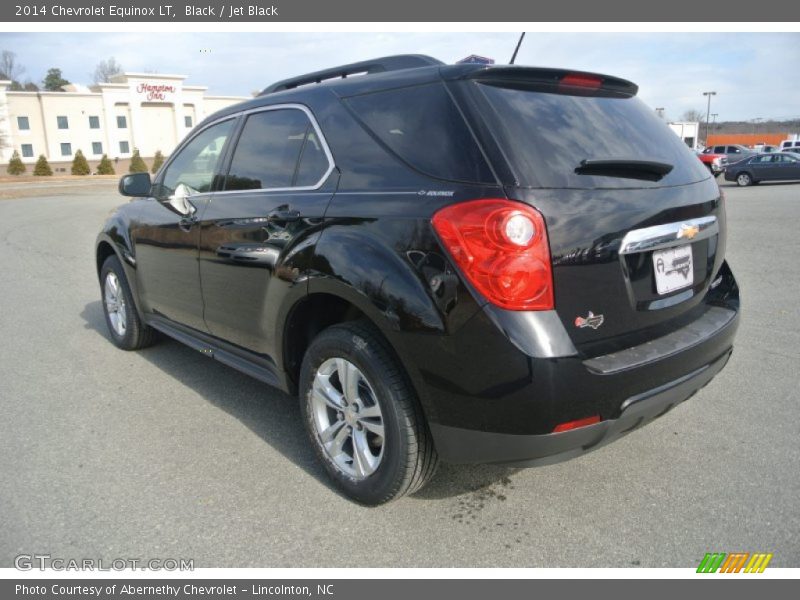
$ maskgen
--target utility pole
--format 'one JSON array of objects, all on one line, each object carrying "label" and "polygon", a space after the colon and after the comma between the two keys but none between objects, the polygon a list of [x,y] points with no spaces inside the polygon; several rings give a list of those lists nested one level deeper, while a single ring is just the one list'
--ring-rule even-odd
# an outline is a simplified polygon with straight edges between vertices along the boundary
[{"label": "utility pole", "polygon": [[705,126],[705,140],[707,146],[708,144],[709,123],[710,117],[710,108],[711,96],[716,95],[716,91],[707,91],[702,93],[705,97],[706,95],[708,99],[707,108],[707,116]]}]

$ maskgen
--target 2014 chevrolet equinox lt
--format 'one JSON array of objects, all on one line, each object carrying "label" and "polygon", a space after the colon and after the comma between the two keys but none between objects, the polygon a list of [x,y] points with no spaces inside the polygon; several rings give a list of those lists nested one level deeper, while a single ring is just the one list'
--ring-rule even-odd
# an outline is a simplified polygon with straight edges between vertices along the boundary
[{"label": "2014 chevrolet equinox lt", "polygon": [[112,215],[97,239],[96,260],[110,338],[122,349],[139,349],[151,343],[157,330],[298,397],[311,444],[335,484],[354,500],[375,505],[417,490],[431,478],[439,461],[531,465],[558,461],[592,450],[662,415],[706,385],[728,361],[738,321],[739,293],[725,258],[726,227],[724,201],[715,180],[683,144],[636,96],[637,86],[625,80],[598,74],[513,66],[446,65],[425,56],[396,56],[330,69],[274,84],[254,99],[216,113],[197,126],[151,181],[147,173],[123,176],[119,191],[135,198]]}]

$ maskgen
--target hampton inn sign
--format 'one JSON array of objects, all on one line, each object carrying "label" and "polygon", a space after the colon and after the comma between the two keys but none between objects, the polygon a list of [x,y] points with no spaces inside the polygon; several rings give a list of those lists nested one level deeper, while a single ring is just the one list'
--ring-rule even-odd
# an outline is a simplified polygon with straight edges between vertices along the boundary
[{"label": "hampton inn sign", "polygon": [[144,158],[151,157],[158,151],[168,155],[191,128],[207,116],[224,107],[248,99],[244,97],[207,95],[205,86],[184,85],[185,76],[161,74],[126,73],[117,76],[109,83],[103,83],[88,87],[69,84],[62,92],[41,92],[9,91],[10,81],[0,81],[0,138],[4,143],[0,149],[0,164],[7,164],[15,149],[25,163],[33,164],[42,153],[57,169],[70,163],[79,149],[93,165],[106,153],[111,159],[128,159],[136,148]]}]

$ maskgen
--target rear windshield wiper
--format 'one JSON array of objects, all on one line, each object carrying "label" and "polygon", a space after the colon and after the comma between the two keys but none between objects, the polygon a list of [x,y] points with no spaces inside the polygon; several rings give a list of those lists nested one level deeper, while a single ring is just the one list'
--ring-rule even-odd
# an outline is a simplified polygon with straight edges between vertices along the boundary
[{"label": "rear windshield wiper", "polygon": [[629,159],[584,159],[575,169],[575,173],[583,175],[595,175],[654,181],[658,181],[674,169],[674,165],[658,161]]}]

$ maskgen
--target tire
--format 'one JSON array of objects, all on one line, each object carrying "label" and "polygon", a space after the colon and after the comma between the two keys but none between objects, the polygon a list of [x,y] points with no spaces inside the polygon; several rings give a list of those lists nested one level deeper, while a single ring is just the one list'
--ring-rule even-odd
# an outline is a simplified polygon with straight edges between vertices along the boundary
[{"label": "tire", "polygon": [[107,326],[112,342],[118,347],[125,350],[137,350],[150,345],[155,341],[156,331],[142,322],[136,310],[132,294],[126,278],[124,270],[118,258],[113,254],[105,260],[100,272],[100,281],[103,309]]},{"label": "tire", "polygon": [[743,172],[738,174],[737,175],[736,180],[738,185],[741,187],[745,187],[754,184],[753,180],[749,173]]},{"label": "tire", "polygon": [[406,374],[383,337],[369,322],[355,321],[332,326],[324,330],[313,340],[304,357],[300,377],[300,406],[308,436],[318,458],[336,487],[351,499],[366,505],[379,505],[416,491],[425,485],[435,473],[439,461],[428,427],[416,396]]}]

